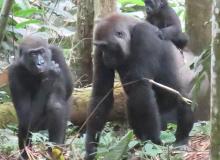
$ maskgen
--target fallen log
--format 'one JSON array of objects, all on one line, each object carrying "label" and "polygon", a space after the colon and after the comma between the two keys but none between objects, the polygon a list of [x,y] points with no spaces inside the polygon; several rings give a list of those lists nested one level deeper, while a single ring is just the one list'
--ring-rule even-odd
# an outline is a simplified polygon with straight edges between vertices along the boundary
[{"label": "fallen log", "polygon": [[[85,123],[86,118],[88,105],[91,93],[91,87],[89,87],[85,88],[75,89],[74,93],[73,94],[73,101],[71,106],[70,117],[71,122],[76,125],[82,125],[84,121]],[[117,82],[116,84],[115,82],[114,95],[114,106],[112,111],[108,118],[109,121],[124,121],[127,119],[126,112],[126,97],[121,86],[119,82]],[[208,119],[206,115],[209,110],[208,104],[209,100],[209,81],[207,77],[206,77],[200,87],[200,92],[198,96],[198,109],[195,111],[196,119],[201,120],[206,120]],[[197,74],[196,71],[193,71],[188,68],[183,62],[183,58],[179,53],[180,58],[176,60],[179,64],[179,72],[183,82],[186,90],[189,94],[189,97],[192,97],[191,92],[193,85],[192,81]],[[6,104],[0,104],[0,128],[5,126],[9,123],[15,123],[16,121],[16,115],[13,107],[12,104],[8,103]],[[7,82],[7,70],[6,70],[1,74],[0,75],[0,86],[5,85]],[[192,58],[189,57],[188,59],[192,61]],[[187,55],[188,54],[184,55],[187,60]]]},{"label": "fallen log", "polygon": [[4,68],[1,72],[0,70],[0,87],[2,87],[8,84],[8,71],[6,67],[5,70]]},{"label": "fallen log", "polygon": [[[87,114],[87,110],[89,101],[89,99],[91,92],[92,87],[89,87],[85,88],[75,89],[73,96],[74,97],[72,103],[70,111],[70,121],[75,125],[82,125],[84,121],[85,122]],[[109,116],[109,121],[125,121],[127,116],[126,115],[126,105],[125,100],[126,102],[126,97],[121,87],[120,83],[116,83],[115,86],[116,86],[114,90],[114,97],[115,97],[113,110],[112,110],[110,115]],[[8,124],[13,123],[17,123],[17,119],[14,107],[13,107],[12,103],[9,102],[7,103],[0,104],[0,128],[5,128]]]}]

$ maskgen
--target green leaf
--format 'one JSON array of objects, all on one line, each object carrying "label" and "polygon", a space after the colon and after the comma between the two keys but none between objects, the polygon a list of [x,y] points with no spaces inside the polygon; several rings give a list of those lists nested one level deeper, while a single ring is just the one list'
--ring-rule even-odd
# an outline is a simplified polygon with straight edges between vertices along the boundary
[{"label": "green leaf", "polygon": [[163,151],[161,147],[155,144],[152,143],[148,143],[144,145],[144,154],[151,157],[155,157],[159,154],[163,153]]},{"label": "green leaf", "polygon": [[175,136],[172,132],[168,131],[162,131],[160,137],[164,144],[165,143],[172,143],[176,140]]},{"label": "green leaf", "polygon": [[27,25],[32,24],[38,24],[42,22],[40,20],[32,19],[30,20],[29,20],[16,24],[16,28],[23,28]]},{"label": "green leaf", "polygon": [[129,149],[133,148],[134,147],[138,144],[140,143],[140,142],[136,140],[134,140],[130,141],[130,143],[128,145]]},{"label": "green leaf", "polygon": [[0,8],[2,8],[3,2],[3,0],[0,0]]},{"label": "green leaf", "polygon": [[128,145],[131,140],[133,136],[133,132],[131,131],[129,131],[115,146],[114,145],[106,155],[105,153],[104,160],[121,160],[123,155],[128,149]]},{"label": "green leaf", "polygon": [[35,8],[30,8],[28,9],[23,10],[19,10],[15,12],[14,11],[14,15],[20,17],[27,17],[37,13],[42,13],[43,11],[39,9]]},{"label": "green leaf", "polygon": [[119,0],[119,3],[123,4],[121,5],[132,4],[142,6],[144,6],[144,2],[141,0]]}]

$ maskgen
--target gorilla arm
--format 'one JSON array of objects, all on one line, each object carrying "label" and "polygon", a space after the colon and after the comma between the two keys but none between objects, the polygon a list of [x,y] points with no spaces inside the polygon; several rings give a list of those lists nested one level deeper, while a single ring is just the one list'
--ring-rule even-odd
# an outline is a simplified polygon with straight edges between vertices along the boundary
[{"label": "gorilla arm", "polygon": [[11,65],[9,69],[9,85],[11,92],[12,99],[14,103],[14,105],[16,109],[17,115],[20,117],[19,122],[18,130],[19,144],[19,149],[23,149],[26,142],[25,142],[28,135],[28,127],[27,129],[28,124],[26,123],[30,122],[30,115],[29,113],[31,109],[30,107],[31,105],[31,100],[30,93],[27,92],[22,86],[23,85],[18,85],[19,83],[22,84],[22,82],[19,82],[19,80],[16,75],[17,67],[19,66],[15,65]]},{"label": "gorilla arm", "polygon": [[[87,118],[88,120],[87,124],[86,143],[86,160],[94,159],[94,155],[90,155],[97,151],[97,146],[99,138],[99,135],[104,126],[105,123],[107,119],[108,114],[112,108],[113,104],[113,96],[114,74],[114,70],[110,69],[107,68],[104,64],[102,58],[102,53],[96,46],[95,50],[94,61],[94,66],[93,85],[92,96],[90,104]],[[94,118],[94,111],[96,116]]]},{"label": "gorilla arm", "polygon": [[165,39],[171,40],[175,39],[178,34],[182,32],[181,29],[181,24],[179,19],[174,10],[168,6],[168,8],[163,10],[164,11],[161,11],[164,18],[165,23],[166,27],[161,28],[162,33],[163,32]]}]

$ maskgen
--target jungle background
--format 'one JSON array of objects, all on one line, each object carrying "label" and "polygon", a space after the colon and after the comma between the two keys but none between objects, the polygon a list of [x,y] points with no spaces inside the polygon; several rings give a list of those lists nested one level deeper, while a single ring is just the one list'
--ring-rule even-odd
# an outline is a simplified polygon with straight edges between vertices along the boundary
[{"label": "jungle background", "polygon": [[[1,43],[0,50],[0,153],[0,159],[4,160],[8,159],[10,160],[17,159],[19,152],[17,142],[17,120],[15,112],[11,102],[10,95],[8,88],[7,69],[10,64],[14,61],[17,55],[18,45],[23,36],[30,34],[36,34],[47,38],[51,44],[54,44],[62,48],[67,62],[71,69],[74,79],[75,90],[73,94],[74,100],[72,104],[70,119],[68,126],[66,143],[62,146],[55,146],[48,142],[47,132],[43,131],[39,133],[32,133],[33,148],[28,151],[31,160],[46,159],[62,160],[65,159],[78,160],[83,159],[85,152],[84,147],[86,114],[91,90],[92,76],[92,50],[93,52],[92,37],[93,29],[97,21],[104,17],[112,12],[122,12],[143,19],[146,17],[143,0],[34,0],[0,0],[1,13],[0,20],[0,39]],[[201,0],[199,2],[195,0],[169,0],[169,5],[175,10],[181,21],[183,31],[189,35],[190,40],[187,47],[189,52],[193,55],[192,61],[188,64],[192,70],[201,64],[203,67],[195,77],[193,89],[193,102],[192,109],[196,110],[196,117],[198,121],[195,125],[190,135],[190,141],[188,146],[174,148],[171,143],[175,141],[175,134],[176,124],[169,124],[167,130],[161,132],[161,139],[167,145],[159,146],[149,142],[141,142],[135,138],[126,121],[126,113],[125,96],[118,81],[115,82],[115,101],[114,108],[109,117],[109,121],[103,131],[101,138],[97,155],[97,160],[138,160],[147,159],[158,160],[160,159],[165,160],[170,159],[175,160],[182,159],[189,160],[200,159],[205,160],[211,158],[214,160],[220,159],[220,155],[216,153],[220,150],[220,111],[220,103],[218,99],[220,91],[217,83],[220,76],[218,66],[220,59],[218,55],[218,34],[216,24],[219,23],[219,13],[212,9],[220,7],[219,1]],[[208,76],[212,87],[200,101],[202,105],[198,109],[196,104],[201,82],[204,77],[205,72]],[[52,147],[52,151],[48,152],[48,147]],[[210,96],[213,101],[210,106]],[[209,138],[212,137],[211,143]]]}]

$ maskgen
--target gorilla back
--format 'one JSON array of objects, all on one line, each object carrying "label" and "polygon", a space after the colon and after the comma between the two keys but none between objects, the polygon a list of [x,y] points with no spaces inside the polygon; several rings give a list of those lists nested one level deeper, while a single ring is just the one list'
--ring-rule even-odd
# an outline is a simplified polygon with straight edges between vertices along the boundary
[{"label": "gorilla back", "polygon": [[[64,56],[59,48],[54,46],[49,45],[46,41],[39,37],[26,37],[20,45],[19,48],[19,56],[15,63],[9,67],[9,84],[11,92],[12,100],[14,104],[19,122],[18,130],[19,148],[22,149],[30,143],[29,138],[31,132],[44,129],[48,129],[49,133],[49,139],[51,142],[62,143],[64,142],[65,131],[68,115],[68,101],[73,89],[72,79],[71,74],[65,62]],[[23,154],[23,159],[27,155]]]},{"label": "gorilla back", "polygon": [[114,14],[99,22],[95,28],[94,37],[94,44],[96,45],[94,59],[94,71],[92,95],[88,115],[92,114],[87,124],[86,145],[86,160],[92,160],[95,156],[94,152],[96,152],[100,133],[104,126],[107,117],[112,107],[113,101],[113,95],[114,71],[118,72],[125,91],[128,98],[127,102],[129,123],[137,137],[144,141],[147,140],[152,140],[154,143],[161,144],[160,135],[160,113],[168,112],[176,107],[178,115],[176,137],[176,143],[186,142],[193,125],[193,117],[191,109],[183,102],[171,93],[155,86],[144,80],[144,78],[148,78],[177,90],[184,95],[182,83],[178,76],[178,72],[175,54],[176,48],[171,42],[161,40],[156,33],[153,26],[149,23],[127,16],[119,14]]}]

